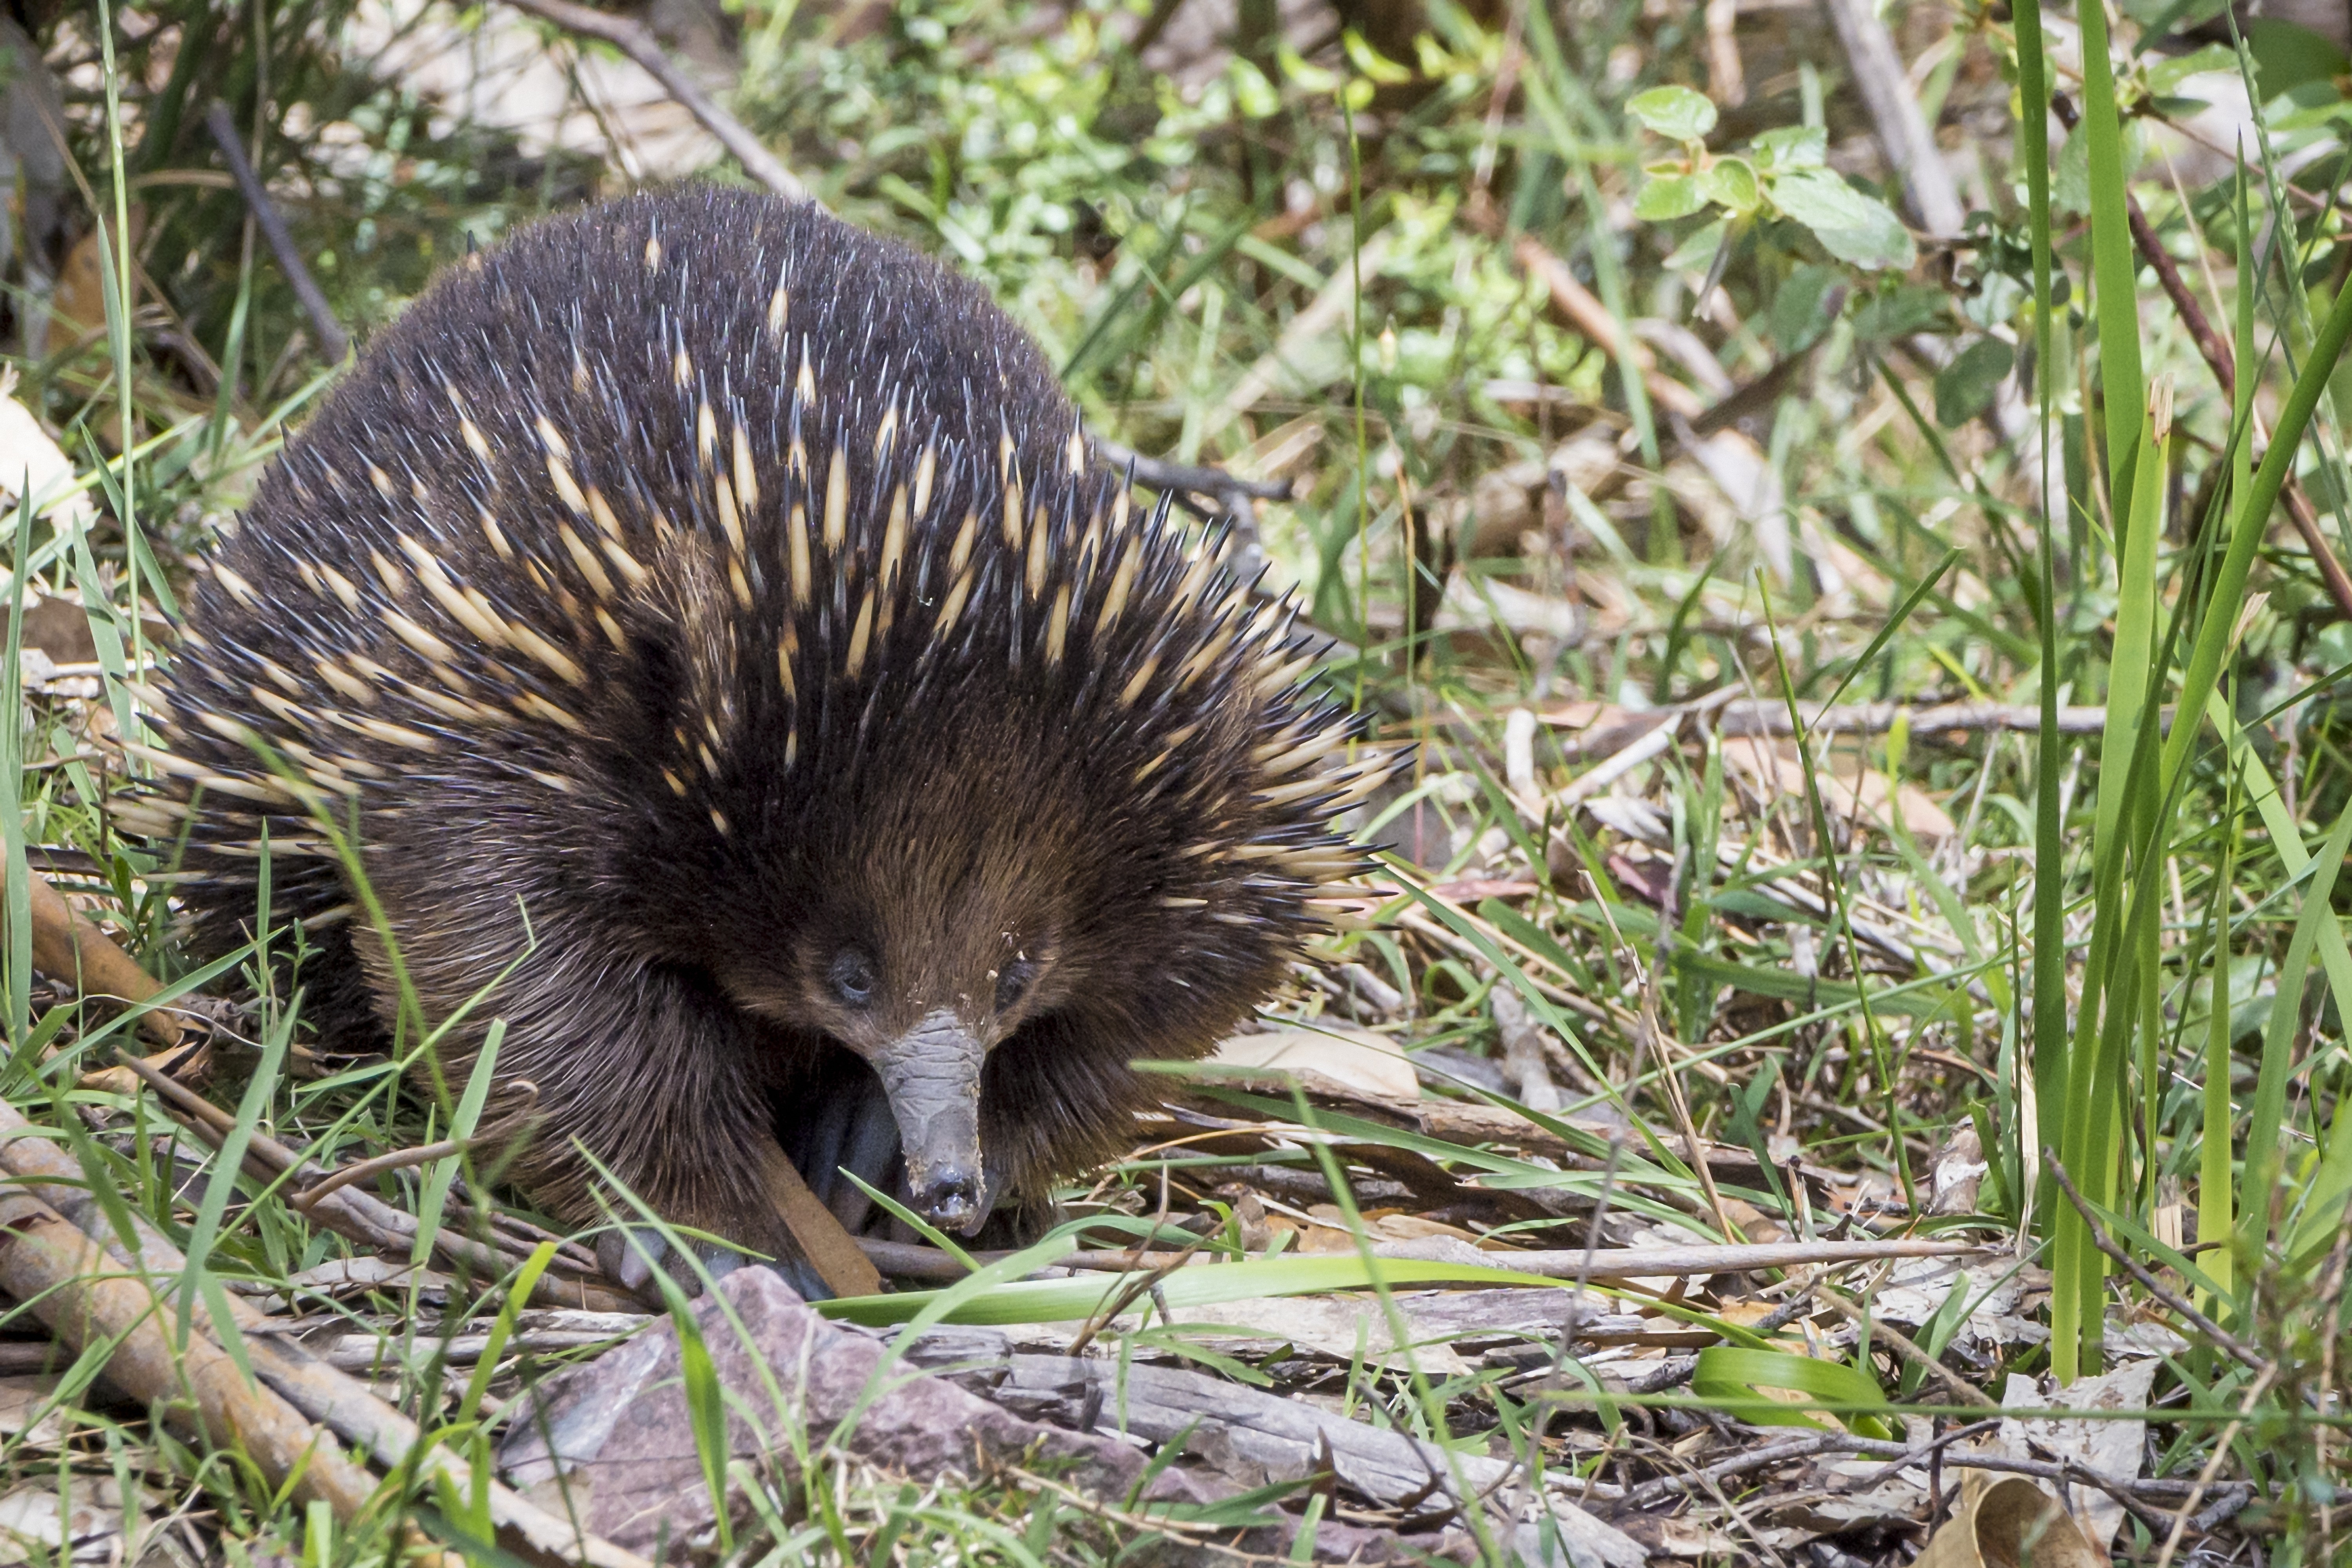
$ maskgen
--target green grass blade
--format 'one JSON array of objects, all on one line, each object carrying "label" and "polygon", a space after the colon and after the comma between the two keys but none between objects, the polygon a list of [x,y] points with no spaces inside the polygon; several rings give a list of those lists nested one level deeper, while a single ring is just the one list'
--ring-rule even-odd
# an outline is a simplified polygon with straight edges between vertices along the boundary
[{"label": "green grass blade", "polygon": [[2330,903],[2336,877],[2352,842],[2352,805],[2347,805],[2312,865],[2297,922],[2280,973],[2263,1046],[2255,1091],[2249,1113],[2240,1233],[2247,1258],[2259,1260],[2273,1229],[2272,1209],[2282,1165],[2281,1149],[2286,1093],[2294,1040],[2300,1027],[2305,981],[2322,927],[2336,924]]},{"label": "green grass blade", "polygon": [[295,1026],[294,1015],[282,1013],[265,1036],[260,1058],[241,1098],[235,1121],[211,1163],[209,1177],[184,1253],[188,1264],[179,1303],[176,1331],[184,1348],[190,1331],[193,1307],[200,1284],[210,1272],[212,1250],[220,1233],[226,1206],[239,1182],[244,1154],[268,1109]]},{"label": "green grass blade", "polygon": [[[1228,1301],[1369,1288],[1376,1274],[1387,1285],[1472,1284],[1571,1288],[1575,1284],[1504,1268],[1382,1257],[1369,1264],[1357,1254],[1334,1254],[1181,1268],[1169,1275],[1160,1292],[1173,1307],[1206,1306]],[[1129,1282],[1119,1275],[1044,1281],[1013,1281],[970,1294],[941,1320],[957,1323],[992,1324],[1084,1321],[1116,1298]],[[921,1315],[943,1292],[919,1291],[837,1300],[815,1304],[823,1314],[870,1326],[903,1323]]]},{"label": "green grass blade", "polygon": [[[2232,637],[2252,563],[2303,437],[2352,331],[2352,287],[2339,289],[2275,423],[2269,446],[2249,487],[2234,505],[2228,550],[2206,602],[2190,661],[2181,685],[2177,709],[2183,716],[2202,713],[2218,683],[2221,664]],[[2202,726],[2187,721],[2174,724],[2163,751],[2162,776],[2168,784],[2177,775]]]},{"label": "green grass blade", "polygon": [[15,548],[11,558],[10,616],[6,637],[5,671],[0,671],[0,704],[5,704],[5,723],[0,730],[0,845],[5,845],[7,1025],[11,1061],[27,1049],[30,1034],[30,996],[33,970],[30,880],[22,800],[25,700],[21,684],[25,593],[32,511],[28,486],[18,505]]},{"label": "green grass blade", "polygon": [[[489,1025],[463,1095],[449,1125],[448,1138],[462,1144],[473,1137],[492,1087],[495,1065],[505,1031],[505,1020],[497,1018]],[[436,1162],[425,1179],[411,1261],[421,1265],[429,1258],[452,1183],[466,1155],[462,1152]]]},{"label": "green grass blade", "polygon": [[2105,412],[2112,519],[2120,531],[2130,515],[2145,393],[2140,347],[2137,270],[2127,217],[2127,195],[2106,19],[2101,5],[2079,7],[2083,67],[2083,112],[2075,134],[2085,136],[2090,193],[2093,287]]}]

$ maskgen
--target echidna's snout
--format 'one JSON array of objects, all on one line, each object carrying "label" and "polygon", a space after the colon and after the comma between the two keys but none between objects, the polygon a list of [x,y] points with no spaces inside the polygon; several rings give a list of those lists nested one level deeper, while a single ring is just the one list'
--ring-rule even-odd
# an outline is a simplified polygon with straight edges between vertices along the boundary
[{"label": "echidna's snout", "polygon": [[950,1010],[940,1009],[925,1016],[913,1029],[874,1052],[868,1059],[880,1077],[900,1133],[912,1206],[943,1229],[967,1235],[978,1230],[987,1215],[979,1120],[983,1045]]}]

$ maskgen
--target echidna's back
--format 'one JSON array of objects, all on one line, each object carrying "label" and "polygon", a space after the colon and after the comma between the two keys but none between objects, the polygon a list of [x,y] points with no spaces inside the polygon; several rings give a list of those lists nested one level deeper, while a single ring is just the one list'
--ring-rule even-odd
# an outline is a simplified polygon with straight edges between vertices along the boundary
[{"label": "echidna's back", "polygon": [[[828,418],[801,437],[821,457],[843,428],[871,429],[886,395],[908,399],[899,418],[969,452],[992,454],[1003,436],[1028,450],[1067,440],[1075,416],[1051,370],[973,282],[807,205],[719,187],[693,186],[537,224],[449,271],[381,337],[261,489],[253,513],[318,518],[317,559],[369,531],[343,509],[329,519],[301,492],[323,489],[350,501],[374,463],[403,490],[444,479],[474,495],[502,460],[536,461],[541,416],[572,445],[571,468],[581,483],[638,488],[671,519],[682,521],[709,499],[696,477],[696,417],[707,404],[714,439],[725,445],[740,426],[761,455],[784,451],[789,389],[804,353],[823,395],[810,406]],[[484,462],[467,450],[456,413],[459,402],[497,456]],[[449,518],[444,531],[468,551],[486,542],[472,518]]]},{"label": "echidna's back", "polygon": [[[856,601],[825,602],[866,577],[940,572],[937,529],[1015,484],[1061,514],[1083,487],[1098,512],[1107,477],[1080,481],[1068,458],[1077,416],[1035,350],[971,281],[806,205],[698,185],[543,222],[453,268],[380,337],[281,457],[196,586],[192,649],[173,672],[171,755],[157,762],[209,794],[188,843],[199,951],[226,952],[251,927],[253,866],[268,816],[280,910],[317,921],[347,898],[308,809],[256,777],[366,799],[372,854],[399,854],[400,800],[427,787],[501,812],[500,780],[535,796],[586,786],[583,738],[633,763],[667,739],[593,707],[612,679],[658,677],[632,665],[631,602],[664,605],[692,620],[705,574],[713,638],[737,651],[792,642],[794,615],[840,658],[858,629]],[[543,888],[578,845],[532,842],[550,819],[536,812],[513,820],[514,881]],[[332,963],[317,971],[314,1014],[365,1011]],[[882,538],[894,483],[902,503],[913,479],[912,538]],[[702,542],[713,568],[665,572],[683,540]],[[813,553],[823,583],[793,577]],[[420,847],[447,825],[416,821]]]}]

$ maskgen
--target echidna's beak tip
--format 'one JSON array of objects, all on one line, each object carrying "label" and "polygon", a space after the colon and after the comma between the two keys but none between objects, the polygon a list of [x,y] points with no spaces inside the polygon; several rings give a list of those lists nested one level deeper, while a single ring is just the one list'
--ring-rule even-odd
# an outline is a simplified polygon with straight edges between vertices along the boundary
[{"label": "echidna's beak tip", "polygon": [[987,1216],[982,1201],[982,1184],[976,1171],[949,1167],[933,1169],[928,1184],[912,1190],[913,1205],[924,1216],[948,1232],[968,1236],[977,1231]]}]

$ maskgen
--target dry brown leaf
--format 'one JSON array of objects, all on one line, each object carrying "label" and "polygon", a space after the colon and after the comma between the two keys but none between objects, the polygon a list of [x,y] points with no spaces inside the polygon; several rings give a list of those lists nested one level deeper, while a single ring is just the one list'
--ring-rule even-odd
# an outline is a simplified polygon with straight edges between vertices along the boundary
[{"label": "dry brown leaf", "polygon": [[14,1447],[53,1450],[64,1436],[63,1410],[54,1407],[44,1409],[53,1396],[61,1379],[62,1373],[0,1376],[0,1434]]},{"label": "dry brown leaf", "polygon": [[[1891,824],[1888,803],[1892,794],[1904,825],[1915,837],[1924,839],[1949,837],[1958,829],[1948,815],[1923,790],[1908,783],[1894,786],[1883,773],[1856,766],[1851,759],[1832,759],[1815,768],[1824,807],[1835,820],[1850,820],[1865,813],[1882,826]],[[1758,737],[1734,737],[1721,742],[1725,763],[1746,777],[1766,798],[1784,795],[1802,799],[1806,787],[1806,770],[1792,742],[1775,742]]]},{"label": "dry brown leaf", "polygon": [[68,1473],[61,1500],[58,1475],[50,1473],[0,1495],[0,1565],[37,1563],[121,1563],[124,1556],[121,1536],[124,1510],[114,1477]]},{"label": "dry brown leaf", "polygon": [[1986,1485],[1980,1473],[1971,1473],[1963,1482],[1961,1502],[1952,1518],[1933,1535],[1913,1568],[2105,1568],[2107,1557],[2085,1540],[2075,1523],[2046,1491],[2024,1478],[2010,1477]]},{"label": "dry brown leaf", "polygon": [[[65,493],[77,478],[74,466],[38,418],[13,395],[14,371],[0,380],[0,496],[12,514],[20,497],[28,491],[45,517],[56,524],[85,524],[95,516],[94,507],[87,492]],[[52,657],[65,662],[64,656],[52,649]]]}]

